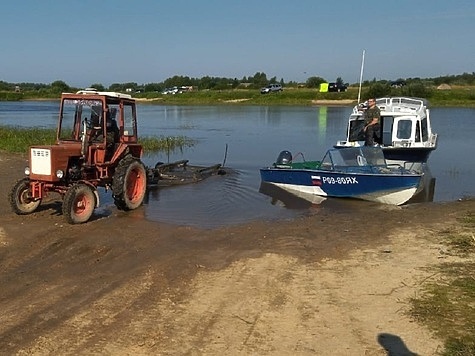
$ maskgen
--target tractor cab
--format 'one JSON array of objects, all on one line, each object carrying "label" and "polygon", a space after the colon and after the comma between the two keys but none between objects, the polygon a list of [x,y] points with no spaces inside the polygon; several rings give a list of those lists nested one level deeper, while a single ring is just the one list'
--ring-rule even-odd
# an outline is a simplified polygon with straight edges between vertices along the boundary
[{"label": "tractor cab", "polygon": [[104,164],[111,161],[120,145],[137,144],[137,127],[135,102],[130,95],[110,92],[99,92],[90,89],[81,91],[75,94],[63,94],[61,99],[59,124],[57,134],[57,144],[61,145],[76,144],[80,143],[80,155],[87,165]]}]

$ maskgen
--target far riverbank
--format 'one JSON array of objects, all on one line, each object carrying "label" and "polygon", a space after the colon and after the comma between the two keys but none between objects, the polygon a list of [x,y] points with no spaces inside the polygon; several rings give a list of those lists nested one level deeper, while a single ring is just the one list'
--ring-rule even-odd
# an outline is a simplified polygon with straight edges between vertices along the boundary
[{"label": "far riverbank", "polygon": [[[282,92],[266,94],[261,94],[259,90],[253,89],[206,90],[197,90],[174,94],[162,94],[158,92],[143,92],[131,94],[138,102],[168,105],[243,105],[270,106],[354,106],[358,101],[359,97],[361,102],[372,96],[380,97],[389,96],[399,96],[420,97],[426,99],[432,107],[475,107],[475,87],[462,86],[447,90],[427,89],[426,94],[412,92],[403,88],[394,89],[389,93],[372,91],[368,88],[364,88],[359,96],[357,88],[350,87],[346,92],[322,93],[317,89],[301,88],[285,88]],[[60,94],[40,94],[36,92],[0,92],[0,101],[18,101],[33,100],[37,101],[52,100],[59,100]]]}]

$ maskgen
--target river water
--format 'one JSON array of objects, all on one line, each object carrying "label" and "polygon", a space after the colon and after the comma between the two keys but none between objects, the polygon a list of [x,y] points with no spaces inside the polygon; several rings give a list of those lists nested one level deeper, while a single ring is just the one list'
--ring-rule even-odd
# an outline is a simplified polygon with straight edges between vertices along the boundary
[{"label": "river water", "polygon": [[[349,212],[353,209],[367,208],[370,203],[361,201],[329,199],[318,205],[312,204],[275,189],[260,186],[259,168],[273,163],[281,150],[289,150],[294,156],[300,152],[308,160],[321,158],[327,149],[340,139],[344,139],[347,122],[352,107],[337,106],[333,107],[322,106],[308,107],[280,106],[168,106],[148,104],[138,104],[138,126],[140,136],[186,136],[196,141],[195,145],[180,151],[145,155],[144,163],[151,167],[158,161],[165,162],[186,159],[192,164],[207,165],[222,163],[232,171],[228,175],[212,177],[197,184],[184,186],[150,189],[144,207],[137,213],[149,220],[202,227],[212,227],[249,222],[255,220],[279,220],[323,212]],[[475,196],[475,186],[473,179],[475,160],[473,150],[475,131],[475,108],[431,108],[432,129],[439,134],[438,148],[430,155],[429,162],[431,177],[427,190],[414,202],[429,201],[444,202]],[[0,102],[0,125],[56,127],[58,112],[58,101],[25,102]],[[110,194],[101,193],[101,200],[106,210],[114,209]]]}]

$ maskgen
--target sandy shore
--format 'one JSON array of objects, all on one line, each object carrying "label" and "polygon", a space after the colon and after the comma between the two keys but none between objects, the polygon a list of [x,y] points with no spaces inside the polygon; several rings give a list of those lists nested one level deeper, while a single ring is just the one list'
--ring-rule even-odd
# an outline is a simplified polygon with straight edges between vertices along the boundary
[{"label": "sandy shore", "polygon": [[87,224],[71,226],[65,223],[58,203],[45,204],[33,215],[17,216],[10,212],[7,202],[8,189],[20,175],[25,162],[21,158],[2,155],[0,161],[0,191],[3,201],[0,219],[0,350],[6,355],[82,354],[157,355],[386,355],[399,350],[433,356],[442,344],[427,329],[408,317],[409,298],[418,295],[423,285],[434,278],[427,267],[450,260],[438,240],[439,231],[458,225],[455,218],[475,209],[475,200],[446,204],[417,204],[405,207],[371,206],[372,211],[351,215],[322,213],[314,216],[276,223],[259,221],[243,225],[209,229],[201,229],[150,222],[145,219],[142,208],[129,213],[118,212],[112,205]]}]

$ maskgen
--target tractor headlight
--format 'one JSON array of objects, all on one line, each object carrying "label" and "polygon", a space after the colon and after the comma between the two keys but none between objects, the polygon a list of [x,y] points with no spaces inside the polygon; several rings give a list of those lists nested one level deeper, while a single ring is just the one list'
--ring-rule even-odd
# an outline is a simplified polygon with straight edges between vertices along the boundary
[{"label": "tractor headlight", "polygon": [[65,173],[61,170],[57,170],[56,173],[57,178],[61,179],[62,177],[63,179],[64,174]]},{"label": "tractor headlight", "polygon": [[30,167],[25,167],[24,171],[25,175],[30,175]]}]

